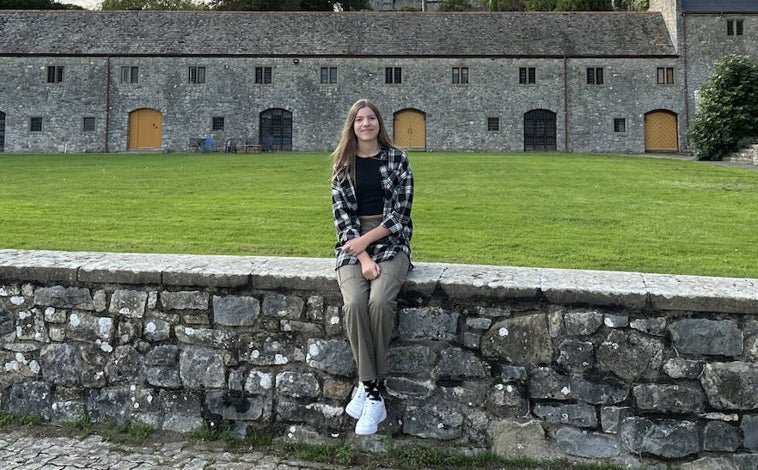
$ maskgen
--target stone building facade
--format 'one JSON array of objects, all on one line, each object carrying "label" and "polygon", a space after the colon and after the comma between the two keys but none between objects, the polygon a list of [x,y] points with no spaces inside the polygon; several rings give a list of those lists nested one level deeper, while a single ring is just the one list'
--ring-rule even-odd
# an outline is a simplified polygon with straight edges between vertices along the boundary
[{"label": "stone building facade", "polygon": [[650,12],[509,13],[298,12],[0,11],[0,152],[54,152],[195,151],[212,137],[213,149],[258,150],[329,151],[335,147],[346,111],[355,100],[366,97],[378,103],[396,143],[408,149],[436,151],[547,151],[604,153],[687,152],[686,130],[694,113],[698,89],[713,71],[713,62],[728,52],[758,56],[758,7],[753,0],[719,1],[721,12],[698,0],[652,0]]}]

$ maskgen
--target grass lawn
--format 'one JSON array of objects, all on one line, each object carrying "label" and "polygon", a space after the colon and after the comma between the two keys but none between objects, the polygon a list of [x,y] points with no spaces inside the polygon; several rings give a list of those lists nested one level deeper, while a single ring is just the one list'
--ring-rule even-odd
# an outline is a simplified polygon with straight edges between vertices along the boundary
[{"label": "grass lawn", "polygon": [[[758,251],[754,248],[758,223],[758,171],[722,167],[700,162],[627,156],[568,155],[564,154],[410,153],[416,180],[413,248],[415,261],[610,270],[758,278]],[[327,153],[266,153],[262,154],[176,154],[0,155],[0,248],[91,251],[332,257],[335,238],[331,217],[329,182],[331,162]]]}]

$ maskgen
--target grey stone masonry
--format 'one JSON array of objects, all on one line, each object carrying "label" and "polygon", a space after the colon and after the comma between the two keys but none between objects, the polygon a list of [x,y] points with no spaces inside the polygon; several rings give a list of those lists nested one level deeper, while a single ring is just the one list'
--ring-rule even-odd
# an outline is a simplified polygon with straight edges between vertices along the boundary
[{"label": "grey stone masonry", "polygon": [[[677,468],[754,468],[758,457],[758,279],[748,279],[425,263],[417,262],[400,295],[395,334],[388,353],[389,371],[383,386],[389,414],[378,431],[399,441],[423,439],[429,445],[478,452],[488,451],[510,458],[601,460],[629,467],[662,465]],[[342,435],[365,447],[375,448],[378,442],[353,436],[354,421],[343,411],[356,380],[352,351],[344,335],[341,302],[331,259],[166,255],[0,250],[0,409],[19,415],[37,415],[46,421],[142,422],[161,430],[189,432],[207,425],[243,436],[260,428],[294,442],[326,442]]]}]

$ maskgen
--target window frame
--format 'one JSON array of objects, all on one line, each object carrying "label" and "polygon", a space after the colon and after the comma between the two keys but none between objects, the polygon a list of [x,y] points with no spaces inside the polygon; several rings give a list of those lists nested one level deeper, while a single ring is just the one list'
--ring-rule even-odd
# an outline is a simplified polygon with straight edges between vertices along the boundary
[{"label": "window frame", "polygon": [[614,118],[613,121],[613,129],[614,133],[620,133],[626,134],[627,132],[626,118]]},{"label": "window frame", "polygon": [[62,83],[64,79],[65,74],[64,73],[65,66],[57,65],[48,65],[47,68],[47,83],[53,84]]},{"label": "window frame", "polygon": [[402,67],[385,67],[385,84],[402,84]]},{"label": "window frame", "polygon": [[744,20],[742,19],[730,18],[732,19],[727,19],[727,36],[744,36]]},{"label": "window frame", "polygon": [[256,66],[255,69],[255,80],[254,80],[256,84],[272,84],[272,67],[268,66]]},{"label": "window frame", "polygon": [[524,85],[532,85],[536,84],[536,67],[519,67],[519,84]]},{"label": "window frame", "polygon": [[452,68],[452,83],[459,85],[465,85],[469,84],[469,66],[456,66]]},{"label": "window frame", "polygon": [[225,120],[224,116],[213,116],[211,119],[211,131],[216,132],[221,132],[225,130]]},{"label": "window frame", "polygon": [[42,132],[43,132],[43,118],[38,116],[34,116],[29,118],[29,132],[33,133]]},{"label": "window frame", "polygon": [[82,122],[82,132],[95,132],[96,130],[96,118],[93,116],[84,116]]},{"label": "window frame", "polygon": [[337,84],[337,67],[326,66],[322,66],[320,69],[320,84]]},{"label": "window frame", "polygon": [[129,84],[135,84],[139,83],[139,66],[120,66],[120,83]]},{"label": "window frame", "polygon": [[676,84],[674,67],[656,67],[656,83],[660,85],[672,85]]},{"label": "window frame", "polygon": [[500,118],[497,116],[488,116],[487,119],[487,131],[490,132],[500,132]]},{"label": "window frame", "polygon": [[188,83],[193,84],[202,84],[206,83],[206,66],[188,66]]},{"label": "window frame", "polygon": [[604,85],[604,67],[586,67],[586,79],[588,85]]}]

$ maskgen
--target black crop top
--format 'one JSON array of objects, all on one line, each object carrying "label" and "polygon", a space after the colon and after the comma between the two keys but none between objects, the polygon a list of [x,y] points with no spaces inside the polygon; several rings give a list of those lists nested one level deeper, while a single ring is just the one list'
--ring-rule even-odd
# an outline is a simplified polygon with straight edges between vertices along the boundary
[{"label": "black crop top", "polygon": [[356,185],[355,190],[358,203],[358,207],[357,216],[379,215],[383,214],[383,198],[384,192],[381,183],[381,175],[379,169],[383,161],[377,158],[368,158],[356,157]]}]

